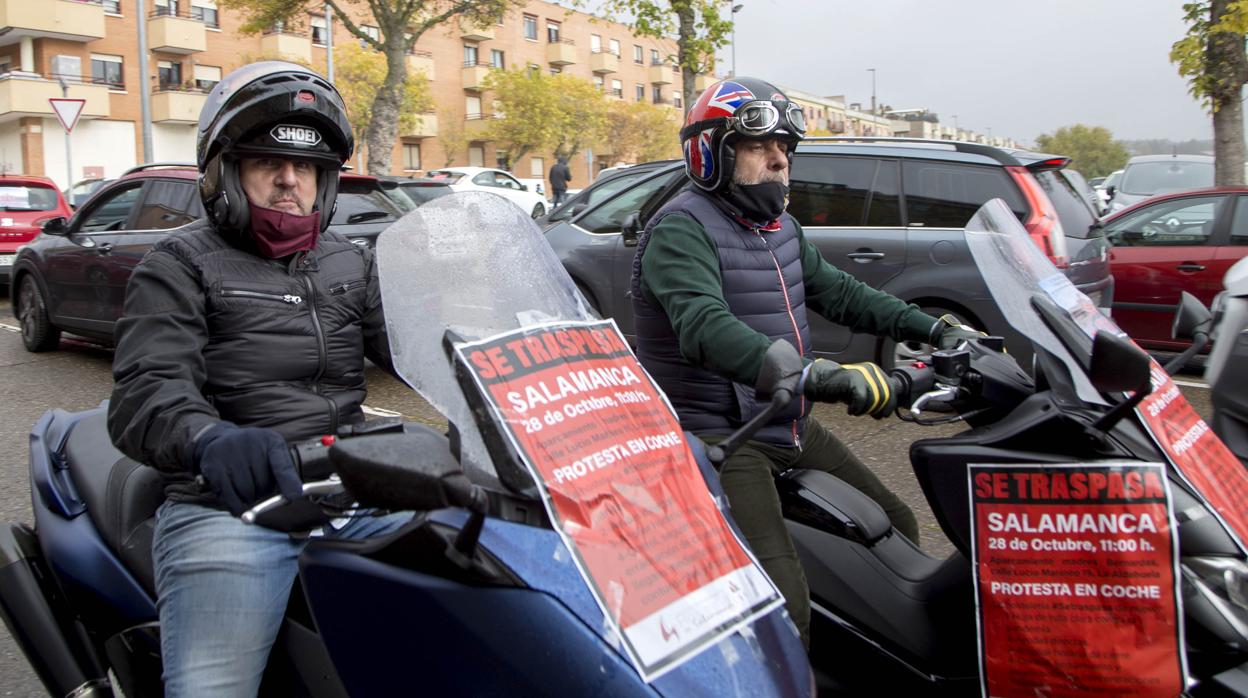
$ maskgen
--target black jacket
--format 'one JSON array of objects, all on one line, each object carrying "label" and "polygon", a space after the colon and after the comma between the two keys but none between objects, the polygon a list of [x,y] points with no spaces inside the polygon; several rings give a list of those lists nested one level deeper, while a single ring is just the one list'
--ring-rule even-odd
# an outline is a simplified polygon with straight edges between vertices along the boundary
[{"label": "black jacket", "polygon": [[566,191],[567,185],[572,179],[569,167],[566,164],[557,162],[551,169],[549,174],[552,191]]},{"label": "black jacket", "polygon": [[115,327],[114,388],[107,415],[111,439],[124,454],[166,472],[169,498],[209,503],[212,499],[192,483],[192,458],[195,439],[218,421],[272,428],[290,441],[334,433],[340,424],[363,421],[361,405],[365,397],[364,357],[390,369],[391,365],[373,254],[333,233],[322,233],[315,250],[283,261],[266,259],[232,244],[204,220],[164,238],[141,261],[128,282],[123,315]]}]

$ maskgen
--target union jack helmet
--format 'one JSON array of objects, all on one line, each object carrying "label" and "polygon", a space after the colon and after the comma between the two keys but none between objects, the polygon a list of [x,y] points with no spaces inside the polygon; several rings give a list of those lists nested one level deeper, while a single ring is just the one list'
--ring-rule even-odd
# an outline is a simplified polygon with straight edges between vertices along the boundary
[{"label": "union jack helmet", "polygon": [[740,138],[782,138],[787,142],[790,159],[797,143],[805,136],[806,128],[803,110],[770,83],[750,77],[735,77],[714,83],[703,92],[690,110],[680,134],[686,173],[697,186],[710,192],[725,188],[731,183],[735,160],[733,145]]}]

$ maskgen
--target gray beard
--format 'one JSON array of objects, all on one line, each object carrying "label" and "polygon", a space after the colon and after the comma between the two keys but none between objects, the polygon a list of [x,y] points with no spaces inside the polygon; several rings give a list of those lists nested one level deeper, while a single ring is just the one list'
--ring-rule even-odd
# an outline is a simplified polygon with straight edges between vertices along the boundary
[{"label": "gray beard", "polygon": [[780,171],[765,171],[755,178],[746,178],[741,176],[738,172],[734,171],[733,176],[733,183],[741,186],[747,186],[759,184],[766,182],[779,182],[788,185],[789,181],[787,168]]}]

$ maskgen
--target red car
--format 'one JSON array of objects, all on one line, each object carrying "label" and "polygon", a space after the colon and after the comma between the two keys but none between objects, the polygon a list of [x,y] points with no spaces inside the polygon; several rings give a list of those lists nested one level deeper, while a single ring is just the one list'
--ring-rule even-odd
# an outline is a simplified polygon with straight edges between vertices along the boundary
[{"label": "red car", "polygon": [[1171,326],[1181,291],[1189,291],[1207,305],[1222,288],[1223,278],[1228,268],[1248,252],[1248,187],[1216,187],[1157,195],[1110,215],[1101,222],[1111,246],[1110,261],[1115,283],[1112,311],[1115,322],[1143,347],[1155,350],[1174,351],[1183,349],[1188,343],[1171,340]]},{"label": "red car", "polygon": [[68,217],[72,215],[72,211],[62,194],[50,178],[34,175],[0,175],[0,250],[0,283],[8,283],[18,247],[34,239],[45,222],[57,217]]}]

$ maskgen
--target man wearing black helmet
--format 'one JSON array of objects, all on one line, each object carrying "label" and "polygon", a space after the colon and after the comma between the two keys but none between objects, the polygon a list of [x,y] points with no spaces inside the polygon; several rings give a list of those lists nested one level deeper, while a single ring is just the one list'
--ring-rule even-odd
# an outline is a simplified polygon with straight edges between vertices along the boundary
[{"label": "man wearing black helmet", "polygon": [[773,475],[791,468],[820,469],[838,476],[880,503],[897,530],[917,544],[918,530],[915,515],[838,440],[810,416],[810,400],[846,403],[850,414],[880,418],[891,413],[896,402],[884,372],[872,363],[842,365],[813,357],[806,308],[857,331],[951,347],[975,333],[948,320],[934,318],[888,294],[873,289],[828,264],[786,211],[791,155],[806,132],[802,109],[768,82],[738,76],[709,86],[690,110],[681,133],[686,172],[692,185],[657,212],[641,235],[634,260],[632,285],[639,359],[669,397],[684,427],[711,443],[720,440],[766,407],[756,402],[754,388],[765,350],[777,338],[789,341],[807,358],[799,397],[723,464],[720,477],[734,517],[761,564],[778,586],[804,642],[809,646],[810,592],[783,520]]},{"label": "man wearing black helmet", "polygon": [[[301,480],[289,453],[288,442],[336,433],[340,425],[363,421],[364,355],[380,365],[390,365],[373,253],[326,231],[336,200],[340,167],[351,156],[353,140],[340,94],[321,77],[292,63],[266,62],[243,67],[218,82],[200,117],[197,154],[201,197],[208,216],[161,240],[136,267],[127,288],[123,317],[117,322],[113,392],[107,420],[112,440],[122,452],[165,473],[166,500],[157,513],[152,550],[160,618],[166,695],[255,695],[285,610],[303,542],[283,533],[243,523],[238,516],[258,501],[278,493],[291,499],[301,494]],[[349,519],[345,525],[324,527],[325,536],[354,538],[376,535],[403,524],[409,515]]]}]

